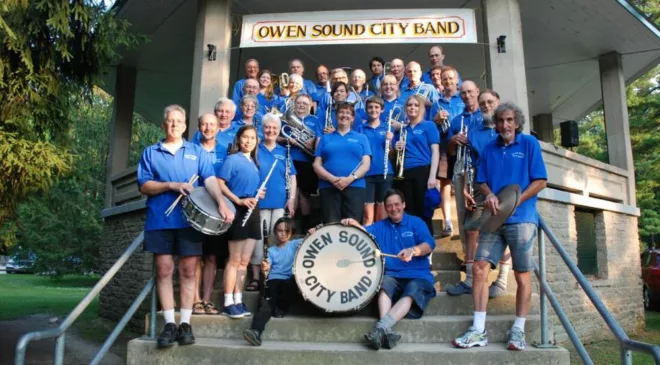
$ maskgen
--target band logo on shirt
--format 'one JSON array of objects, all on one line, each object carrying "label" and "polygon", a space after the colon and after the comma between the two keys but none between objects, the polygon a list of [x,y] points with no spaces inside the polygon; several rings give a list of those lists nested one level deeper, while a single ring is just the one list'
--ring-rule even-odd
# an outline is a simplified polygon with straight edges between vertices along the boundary
[{"label": "band logo on shirt", "polygon": [[275,158],[279,160],[285,160],[285,157],[282,155],[276,154],[278,155],[274,155]]},{"label": "band logo on shirt", "polygon": [[415,130],[414,129],[413,134],[420,135],[424,134],[424,131],[422,130]]},{"label": "band logo on shirt", "polygon": [[348,139],[347,140],[347,141],[355,143],[358,143],[359,141],[358,139],[350,138]]},{"label": "band logo on shirt", "polygon": [[410,231],[406,232],[405,232],[401,234],[401,237],[413,237],[414,235],[414,233]]},{"label": "band logo on shirt", "polygon": [[525,156],[526,155],[522,152],[514,152],[513,154],[512,152],[512,157],[523,159]]},{"label": "band logo on shirt", "polygon": [[188,154],[184,154],[184,158],[187,159],[193,160],[193,161],[197,159],[197,156],[196,155]]}]

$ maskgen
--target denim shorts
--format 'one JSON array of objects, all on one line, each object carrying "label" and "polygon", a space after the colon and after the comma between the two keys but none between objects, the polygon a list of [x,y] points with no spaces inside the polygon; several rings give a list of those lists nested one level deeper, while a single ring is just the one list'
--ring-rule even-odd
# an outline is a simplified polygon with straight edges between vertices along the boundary
[{"label": "denim shorts", "polygon": [[511,253],[513,270],[519,272],[528,272],[534,270],[533,249],[533,245],[537,232],[537,226],[533,223],[519,223],[517,224],[502,225],[496,232],[490,233],[481,232],[475,256],[475,261],[486,261],[490,263],[493,269],[496,267],[507,246],[509,246]]},{"label": "denim shorts", "polygon": [[384,198],[385,194],[388,190],[392,188],[393,180],[393,175],[387,175],[387,179],[383,179],[382,175],[372,175],[365,177],[366,183],[366,196],[365,203],[375,203],[379,204],[384,202]]},{"label": "denim shorts", "polygon": [[145,231],[144,236],[144,250],[156,254],[160,254],[182,256],[201,256],[203,252],[202,239],[202,233],[192,228],[184,228],[180,229],[174,229],[152,230]]},{"label": "denim shorts", "polygon": [[381,288],[388,296],[392,301],[393,306],[399,299],[407,296],[412,298],[413,302],[406,318],[413,319],[417,319],[421,318],[425,309],[429,302],[435,295],[435,289],[432,283],[424,279],[411,279],[397,278],[386,275],[381,284]]}]

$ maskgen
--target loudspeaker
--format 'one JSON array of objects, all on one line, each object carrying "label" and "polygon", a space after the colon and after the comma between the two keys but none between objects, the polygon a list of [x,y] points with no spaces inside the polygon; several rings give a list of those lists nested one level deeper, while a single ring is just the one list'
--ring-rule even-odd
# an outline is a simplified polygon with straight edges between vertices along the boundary
[{"label": "loudspeaker", "polygon": [[560,123],[561,141],[561,145],[564,147],[575,147],[579,145],[579,138],[578,125],[576,121],[567,121]]}]

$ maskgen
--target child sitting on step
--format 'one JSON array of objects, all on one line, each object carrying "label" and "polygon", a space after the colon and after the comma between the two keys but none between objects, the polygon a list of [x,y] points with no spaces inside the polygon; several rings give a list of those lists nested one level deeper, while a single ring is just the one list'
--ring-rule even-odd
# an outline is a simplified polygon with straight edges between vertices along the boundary
[{"label": "child sitting on step", "polygon": [[260,346],[262,342],[261,336],[270,317],[282,318],[298,295],[295,281],[293,277],[293,264],[296,252],[304,239],[291,239],[294,233],[294,221],[287,217],[282,217],[276,221],[273,234],[276,244],[268,249],[267,256],[262,263],[262,270],[267,280],[267,290],[269,307],[262,306],[254,318],[250,329],[245,330],[243,336],[251,345]]}]

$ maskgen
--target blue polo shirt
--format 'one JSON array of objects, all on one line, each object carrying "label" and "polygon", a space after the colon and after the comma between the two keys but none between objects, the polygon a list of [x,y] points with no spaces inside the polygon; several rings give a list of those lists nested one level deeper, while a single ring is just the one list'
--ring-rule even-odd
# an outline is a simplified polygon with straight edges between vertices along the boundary
[{"label": "blue polo shirt", "polygon": [[[235,136],[239,128],[232,123],[228,128],[223,131],[219,130],[216,136],[216,145],[221,145],[226,149],[224,150],[229,150],[230,145],[232,144]],[[201,133],[198,129],[193,136],[191,142],[199,145],[201,142]]]},{"label": "blue polo shirt", "polygon": [[[199,178],[193,186],[198,186],[206,179],[214,175],[211,155],[200,146],[184,140],[182,146],[173,154],[163,147],[162,140],[156,144],[148,147],[143,152],[137,168],[138,187],[142,187],[147,181],[166,182],[188,182],[193,175],[198,174]],[[171,190],[156,195],[148,197],[146,204],[147,212],[145,226],[145,230],[181,229],[190,227],[182,212],[182,204],[177,204],[173,212],[168,216],[164,213],[180,194]]]},{"label": "blue polo shirt", "polygon": [[465,105],[460,96],[458,92],[457,92],[448,99],[443,95],[439,95],[438,102],[434,103],[431,112],[432,117],[434,118],[440,110],[446,110],[449,114],[448,120],[451,122],[456,116],[461,114],[465,109]]},{"label": "blue polo shirt", "polygon": [[[260,141],[264,139],[263,134],[263,130],[261,121],[261,117],[259,115],[255,114],[253,118],[252,125],[256,126],[257,130],[257,135]],[[239,117],[240,118],[235,118],[233,122],[232,120],[232,124],[236,129],[236,133],[242,126],[246,125],[245,120]]]},{"label": "blue polo shirt", "polygon": [[242,153],[238,152],[228,156],[225,160],[218,176],[220,179],[224,180],[228,188],[235,195],[240,198],[251,197],[255,196],[260,184],[260,174],[256,164]]},{"label": "blue polo shirt", "polygon": [[372,75],[370,79],[366,82],[369,86],[370,90],[371,90],[375,93],[379,93],[384,75],[385,74],[381,74],[379,75]]},{"label": "blue polo shirt", "polygon": [[480,108],[478,108],[472,113],[470,113],[465,110],[460,114],[453,118],[450,123],[450,127],[448,131],[448,139],[461,132],[461,122],[468,127],[468,134],[472,129],[476,129],[480,128],[483,124],[483,120]]},{"label": "blue polo shirt", "polygon": [[475,128],[468,131],[468,143],[470,144],[472,153],[471,157],[472,159],[472,166],[476,168],[479,166],[479,159],[486,145],[493,141],[498,135],[498,134],[494,127],[492,128],[482,125],[479,129]]},{"label": "blue polo shirt", "polygon": [[[366,107],[364,103],[360,101],[360,98],[353,91],[349,91],[349,95],[345,101],[354,104],[354,108],[356,112],[356,120],[359,111],[363,115],[367,115],[364,111],[365,107]],[[324,97],[320,101],[316,113],[317,116],[324,118],[327,107],[333,103],[333,99],[329,93],[326,93]],[[335,105],[331,106],[334,110]]]},{"label": "blue polo shirt", "polygon": [[[364,109],[355,109],[355,117],[354,121],[351,129],[361,134],[362,130],[362,121],[368,118]],[[326,111],[324,108],[323,110],[319,109],[316,116],[319,120],[320,129],[321,135],[325,126],[326,116]],[[337,121],[336,110],[334,107],[331,111],[331,118],[333,127],[336,131],[337,127]]]},{"label": "blue polo shirt", "polygon": [[365,103],[367,98],[372,96],[376,94],[370,88],[368,91],[367,86],[367,84],[366,83],[362,90],[358,93],[361,99],[362,99]]},{"label": "blue polo shirt", "polygon": [[[540,179],[547,180],[547,173],[539,143],[535,137],[517,132],[514,142],[505,147],[499,136],[485,147],[481,156],[477,173],[476,183],[487,183],[492,192],[497,194],[506,186],[512,184],[519,184],[522,193],[534,180]],[[537,196],[534,196],[521,204],[504,224],[529,223],[538,224],[536,206]]]},{"label": "blue polo shirt", "polygon": [[203,146],[201,146],[201,141],[195,143],[193,144],[200,145],[205,152],[210,153],[210,156],[215,174],[215,176],[219,176],[218,175],[226,157],[228,152],[227,147],[220,144],[216,139],[216,144],[212,151],[206,151]]},{"label": "blue polo shirt", "polygon": [[[430,246],[432,250],[435,249],[435,241],[432,236],[423,220],[417,217],[404,213],[401,222],[397,224],[392,222],[389,218],[378,221],[371,225],[365,227],[366,231],[373,235],[382,252],[397,255],[401,250],[413,247],[425,242]],[[394,258],[385,257],[385,274],[396,278],[409,279],[423,279],[428,281],[433,285],[433,278],[429,256],[414,256],[411,261],[407,262]]]},{"label": "blue polo shirt", "polygon": [[[423,82],[432,84],[431,72],[431,68],[428,69],[428,70],[424,72],[421,79]],[[458,80],[458,86],[460,87],[462,83],[462,79],[457,70],[456,72]]]},{"label": "blue polo shirt", "polygon": [[436,103],[439,98],[439,95],[433,84],[421,83],[414,87],[410,87],[409,84],[401,88],[400,93],[399,99],[401,105],[405,105],[405,103],[410,96],[417,93],[422,88],[424,92],[426,88],[430,90],[429,97],[430,102],[431,101],[432,105]]},{"label": "blue polo shirt", "polygon": [[[260,167],[260,184],[264,181],[267,176],[274,161],[277,158],[278,162],[266,186],[266,194],[264,199],[260,200],[259,207],[262,209],[279,209],[284,208],[287,200],[286,191],[286,182],[285,178],[286,170],[286,157],[287,153],[285,147],[276,144],[272,151],[267,148],[262,142],[258,147],[259,148],[257,154]],[[296,171],[293,162],[289,160],[291,170],[290,172],[291,176],[296,176]]]},{"label": "blue polo shirt", "polygon": [[[317,138],[322,135],[324,126],[316,116],[312,115],[308,115],[303,118],[303,123],[312,130],[315,134]],[[291,148],[291,157],[293,161],[311,162],[313,157],[304,152],[298,147],[292,143]]]},{"label": "blue polo shirt", "polygon": [[243,89],[246,79],[247,78],[244,78],[237,81],[234,86],[232,94],[232,99],[237,106],[240,105],[240,101],[243,96]]},{"label": "blue polo shirt", "polygon": [[[314,95],[317,91],[317,89],[313,81],[305,79],[303,79],[303,86],[301,90],[300,91],[301,94],[305,94],[309,95],[313,97]],[[275,94],[280,95],[281,91],[279,85],[275,87]]]},{"label": "blue polo shirt", "polygon": [[329,94],[328,90],[324,82],[323,84],[320,83],[316,83],[315,85],[314,83],[315,89],[315,93],[311,94],[312,98],[312,100],[318,103],[320,103],[325,97],[325,95]]},{"label": "blue polo shirt", "polygon": [[[363,124],[362,128],[362,132],[368,139],[372,155],[370,168],[365,176],[382,176],[384,172],[385,144],[387,129],[387,124],[381,122],[378,126],[374,128],[367,123]],[[392,175],[394,171],[390,160],[388,158],[388,175]],[[391,144],[391,151],[394,147]]]},{"label": "blue polo shirt", "polygon": [[287,280],[293,276],[292,267],[293,269],[293,264],[297,250],[303,242],[305,240],[301,238],[288,241],[283,246],[279,247],[276,245],[271,246],[268,250],[268,260],[271,266],[268,278],[268,280],[278,279],[279,280]]},{"label": "blue polo shirt", "polygon": [[[347,177],[362,160],[363,156],[371,156],[372,153],[366,136],[355,131],[351,130],[342,136],[338,131],[328,134],[322,136],[316,149],[315,156],[322,158],[323,166],[327,171],[336,176],[342,176]],[[365,179],[362,177],[353,182],[349,187],[357,187],[362,188],[366,187]],[[334,187],[331,183],[323,179],[319,179],[319,189]]]},{"label": "blue polo shirt", "polygon": [[[407,131],[407,136],[405,158],[404,163],[405,169],[430,165],[432,157],[431,144],[439,144],[439,133],[437,128],[433,122],[427,121],[422,121],[413,128],[408,124],[405,128]],[[397,133],[395,137],[395,142],[399,140],[401,133]]]},{"label": "blue polo shirt", "polygon": [[262,115],[263,116],[264,115],[274,107],[272,106],[279,106],[280,101],[278,96],[274,94],[272,98],[269,100],[264,94],[260,93],[258,94],[257,95],[257,99],[259,104],[258,113]]}]

